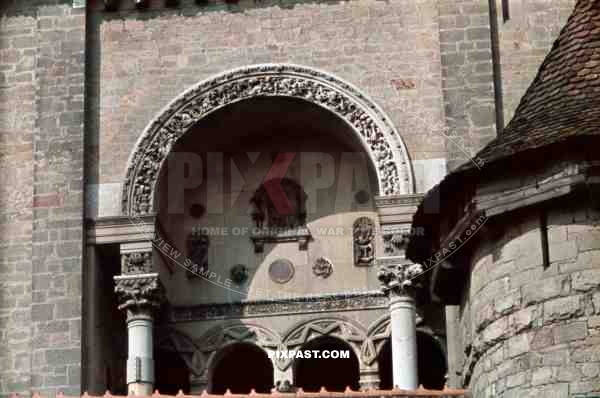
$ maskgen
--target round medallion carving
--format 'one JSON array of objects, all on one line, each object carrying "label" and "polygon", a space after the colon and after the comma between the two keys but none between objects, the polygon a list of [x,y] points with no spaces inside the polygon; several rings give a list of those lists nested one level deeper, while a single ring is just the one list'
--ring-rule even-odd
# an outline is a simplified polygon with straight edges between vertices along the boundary
[{"label": "round medallion carving", "polygon": [[292,279],[294,272],[294,267],[291,261],[284,259],[278,259],[271,263],[268,270],[270,278],[277,283],[285,283]]},{"label": "round medallion carving", "polygon": [[238,265],[233,266],[230,271],[230,277],[233,282],[237,284],[240,284],[244,282],[248,279],[249,275],[249,271],[247,267],[245,265],[241,264],[236,264]]},{"label": "round medallion carving", "polygon": [[332,274],[333,270],[333,266],[332,262],[328,259],[324,257],[319,257],[315,262],[313,266],[313,272],[316,276],[324,279],[328,277]]}]

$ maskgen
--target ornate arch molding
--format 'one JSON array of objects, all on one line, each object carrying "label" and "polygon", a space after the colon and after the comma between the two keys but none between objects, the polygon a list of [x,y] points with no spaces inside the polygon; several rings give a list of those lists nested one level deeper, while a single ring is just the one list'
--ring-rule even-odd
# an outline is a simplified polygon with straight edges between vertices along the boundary
[{"label": "ornate arch molding", "polygon": [[235,322],[216,326],[210,329],[198,339],[193,339],[184,333],[171,328],[166,329],[159,332],[157,347],[165,350],[177,352],[185,362],[192,374],[202,377],[207,377],[210,370],[214,365],[219,353],[225,348],[236,343],[251,343],[263,349],[275,350],[281,346],[281,338],[276,332],[263,326],[252,324],[243,324],[239,322]]},{"label": "ornate arch molding", "polygon": [[195,355],[198,357],[198,363],[202,363],[202,373],[207,374],[214,367],[219,355],[225,347],[238,343],[248,343],[253,344],[265,350],[277,350],[281,344],[281,338],[276,332],[263,326],[250,323],[246,324],[238,322],[213,327],[195,342],[199,348]]},{"label": "ornate arch molding", "polygon": [[[374,363],[384,346],[387,340],[391,335],[391,319],[389,314],[386,314],[377,319],[368,327],[367,336],[361,350],[365,364],[369,365]],[[416,323],[417,327],[417,331],[427,335],[436,342],[443,353],[446,355],[445,342],[428,326],[423,323],[423,319],[418,313]]]},{"label": "ornate arch molding", "polygon": [[259,97],[288,97],[301,99],[313,103],[330,111],[346,122],[360,139],[365,150],[374,164],[377,174],[380,195],[405,194],[414,193],[413,173],[406,147],[390,120],[378,106],[352,85],[322,71],[302,66],[283,64],[261,64],[236,69],[201,82],[184,93],[172,102],[148,125],[138,141],[129,161],[123,188],[122,208],[125,215],[140,215],[155,212],[155,191],[161,168],[173,146],[192,126],[210,114],[228,105],[244,100]]},{"label": "ornate arch molding", "polygon": [[364,352],[365,359],[365,363],[369,365],[375,362],[386,341],[391,335],[391,329],[390,316],[386,314],[374,321],[369,327],[367,331],[367,337],[360,351]]},{"label": "ornate arch molding", "polygon": [[[284,335],[282,345],[287,350],[295,350],[299,349],[306,343],[316,338],[323,336],[329,336],[338,338],[351,346],[355,353],[358,359],[362,362],[361,346],[367,337],[366,332],[362,326],[345,318],[339,317],[326,317],[304,321],[294,326]],[[285,370],[292,364],[293,360],[289,359],[282,359],[276,362],[279,369]]]}]

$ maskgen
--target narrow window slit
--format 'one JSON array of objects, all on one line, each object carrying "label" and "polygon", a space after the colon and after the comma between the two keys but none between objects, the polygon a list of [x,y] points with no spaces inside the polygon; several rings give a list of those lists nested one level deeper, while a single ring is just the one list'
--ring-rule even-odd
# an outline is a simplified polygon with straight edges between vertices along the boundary
[{"label": "narrow window slit", "polygon": [[543,268],[546,269],[550,266],[549,258],[549,253],[548,234],[547,217],[547,213],[544,209],[540,216],[540,226],[541,244],[542,254]]},{"label": "narrow window slit", "polygon": [[502,10],[503,22],[507,22],[510,18],[509,1],[510,0],[502,0]]}]

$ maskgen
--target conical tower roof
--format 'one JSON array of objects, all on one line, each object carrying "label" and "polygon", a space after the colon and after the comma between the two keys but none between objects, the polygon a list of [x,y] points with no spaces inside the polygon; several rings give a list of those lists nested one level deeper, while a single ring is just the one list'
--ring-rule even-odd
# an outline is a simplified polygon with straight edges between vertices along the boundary
[{"label": "conical tower roof", "polygon": [[[539,69],[538,74],[522,98],[513,118],[500,136],[492,141],[478,153],[477,158],[486,163],[524,151],[555,143],[573,136],[600,135],[600,0],[579,0],[568,20]],[[459,170],[476,167],[470,162],[460,166]]]},{"label": "conical tower roof", "polygon": [[[450,214],[456,213],[451,224],[458,222],[457,218],[465,217],[471,211],[465,208],[469,202],[476,184],[500,173],[504,175],[521,171],[525,168],[551,162],[557,154],[582,151],[587,156],[592,152],[594,157],[600,158],[600,128],[600,0],[579,0],[567,22],[541,65],[535,78],[523,97],[512,119],[501,134],[487,145],[473,158],[477,161],[468,161],[445,177],[440,183],[428,192],[413,218],[413,227],[425,227],[426,234],[411,236],[406,255],[414,261],[421,261],[428,256],[444,233],[438,224]],[[452,229],[453,225],[446,225],[444,229]],[[430,211],[436,208],[440,211]]]}]

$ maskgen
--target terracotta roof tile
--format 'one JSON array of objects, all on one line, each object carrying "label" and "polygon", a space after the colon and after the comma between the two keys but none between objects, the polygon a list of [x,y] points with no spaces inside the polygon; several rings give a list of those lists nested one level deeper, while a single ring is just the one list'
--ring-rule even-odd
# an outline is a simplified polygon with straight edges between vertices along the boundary
[{"label": "terracotta roof tile", "polygon": [[[426,211],[428,203],[434,204],[443,201],[447,204],[441,211],[446,215],[456,211],[456,206],[466,205],[466,191],[457,202],[457,191],[465,191],[467,186],[483,178],[500,164],[513,164],[515,168],[523,167],[519,155],[531,159],[537,152],[543,163],[552,159],[541,153],[543,149],[560,148],[567,143],[575,145],[581,151],[583,141],[600,142],[600,0],[579,0],[573,11],[538,71],[537,75],[519,103],[514,116],[501,135],[486,145],[476,156],[477,164],[483,162],[482,170],[477,169],[474,162],[468,161],[449,174],[437,185],[429,191],[419,206],[413,218],[413,227],[426,227],[425,236],[412,235],[407,248],[407,257],[416,262],[425,261],[441,236],[439,226],[440,214]],[[583,144],[584,151],[593,151],[593,147]]]},{"label": "terracotta roof tile", "polygon": [[[500,136],[492,141],[477,154],[477,158],[487,163],[528,150],[559,142],[573,136],[600,135],[600,0],[580,0],[541,66],[536,77],[522,98],[513,118]],[[473,162],[468,162],[457,169],[458,172],[475,167]]]}]

